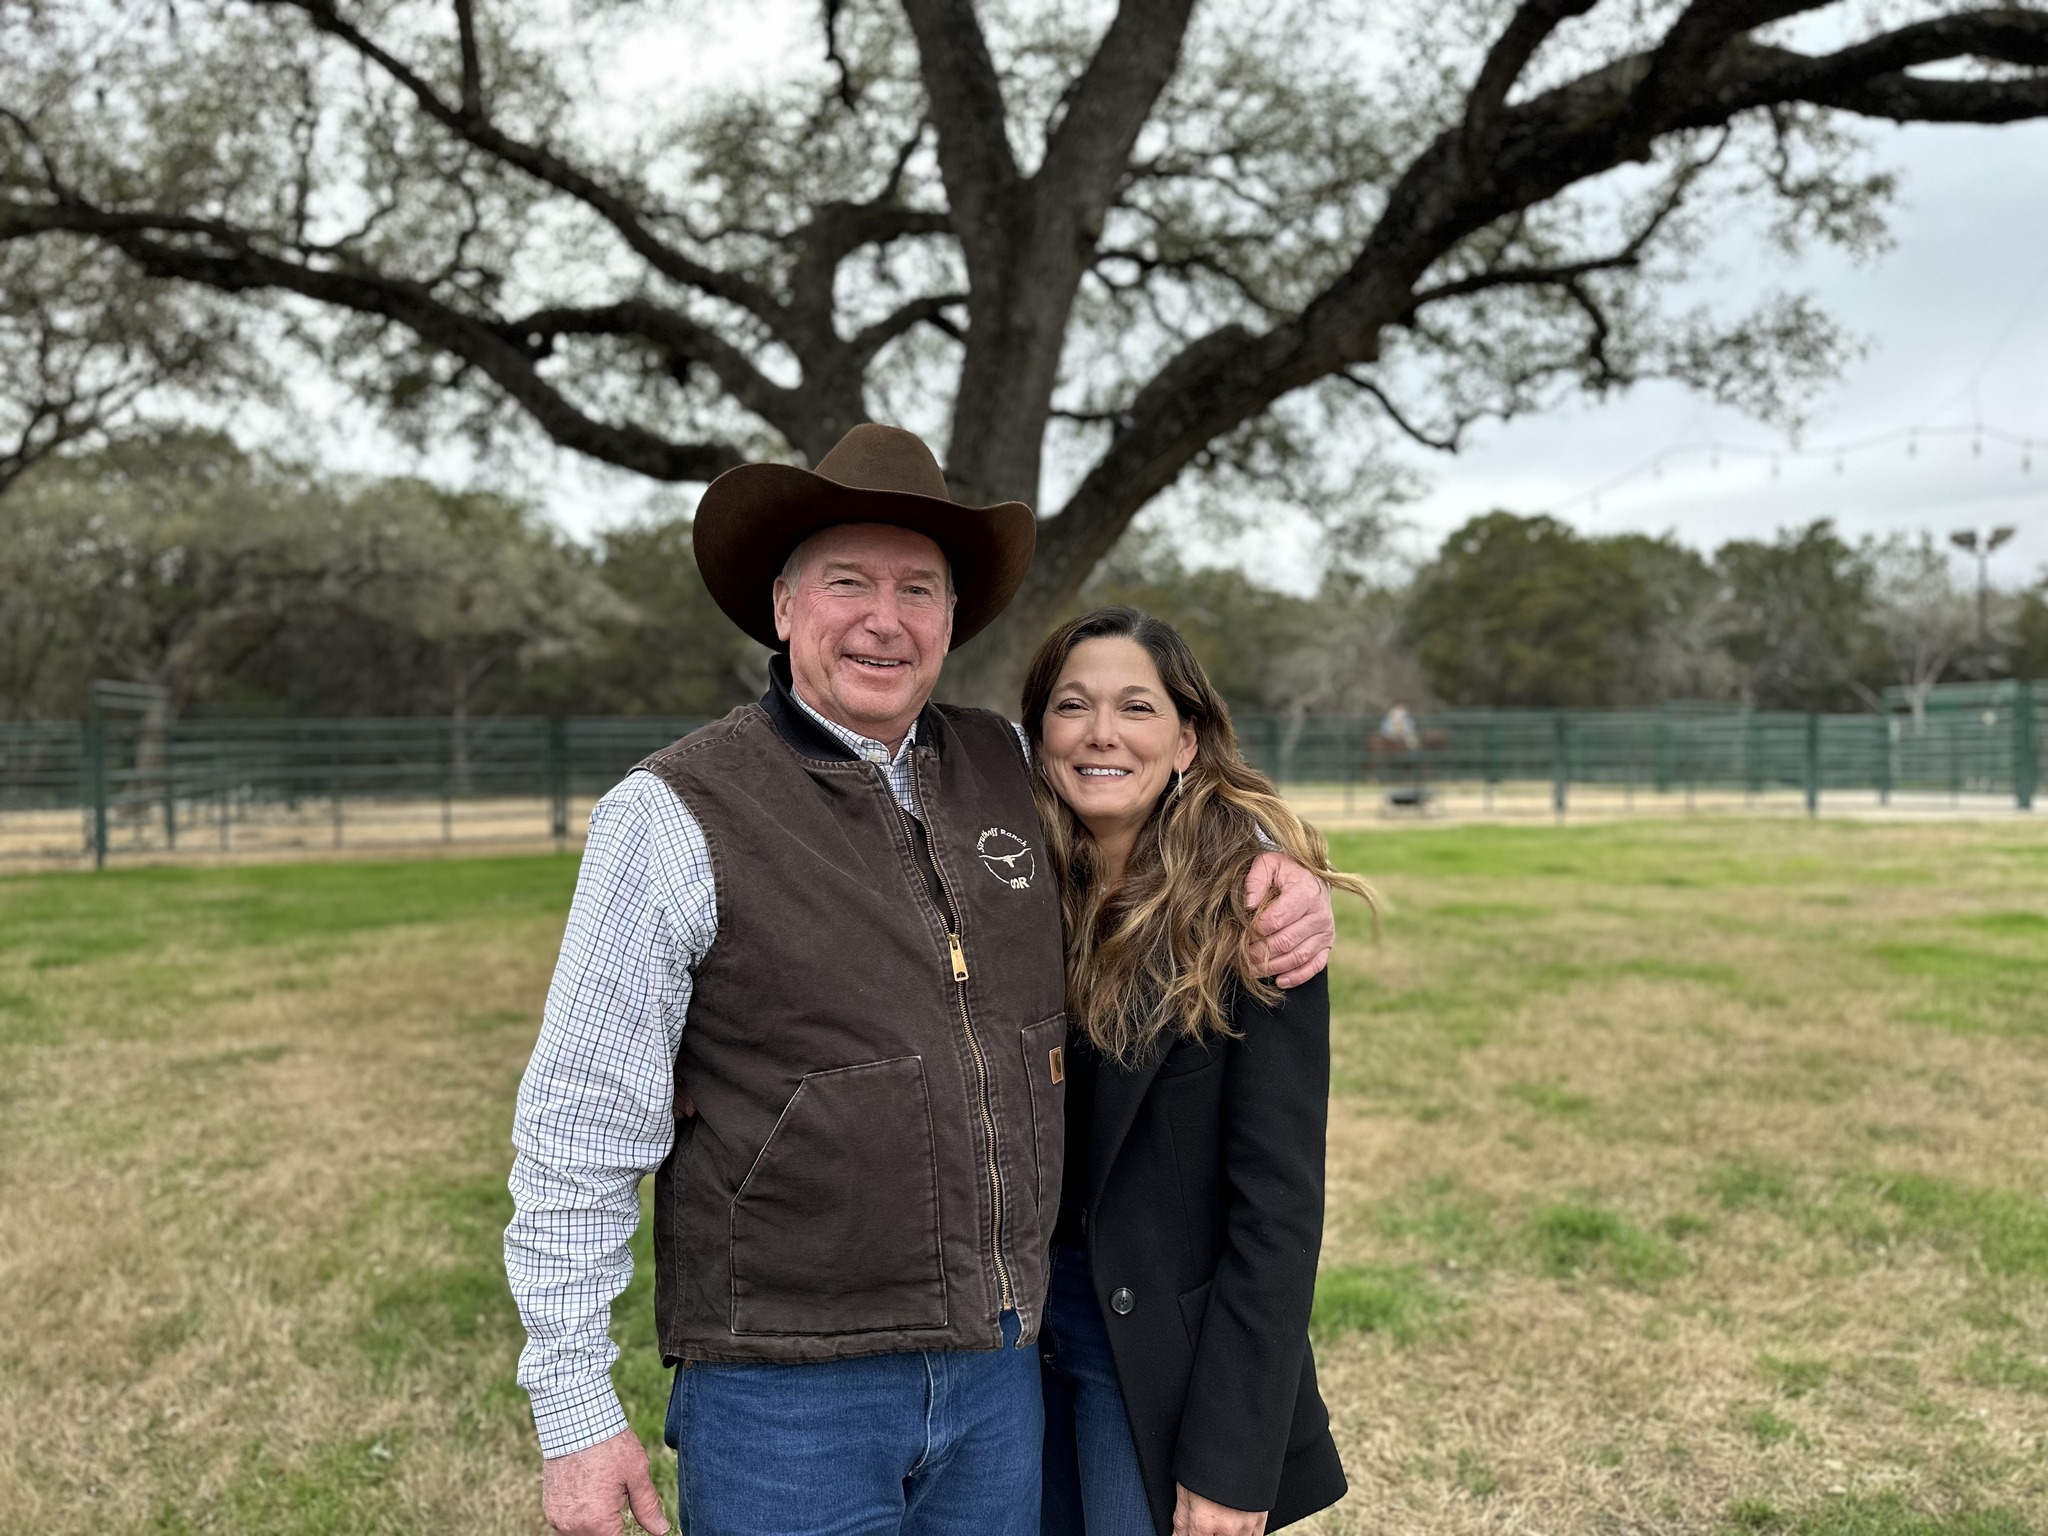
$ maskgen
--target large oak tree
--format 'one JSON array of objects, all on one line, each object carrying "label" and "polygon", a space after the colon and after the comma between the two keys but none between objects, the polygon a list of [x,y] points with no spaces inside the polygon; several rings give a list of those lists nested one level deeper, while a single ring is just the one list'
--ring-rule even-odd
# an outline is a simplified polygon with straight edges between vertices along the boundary
[{"label": "large oak tree", "polygon": [[1004,703],[1031,644],[1146,504],[1180,481],[1355,515],[1379,430],[1449,446],[1475,418],[1532,409],[1574,384],[1602,390],[1660,374],[1768,412],[1836,363],[1839,341],[1813,307],[1783,296],[1742,314],[1675,313],[1671,291],[1707,234],[1741,206],[1761,212],[1760,237],[1876,245],[1886,184],[1852,130],[1856,121],[1997,123],[2048,115],[2048,15],[2027,6],[1908,0],[1480,0],[1444,5],[1166,0],[824,0],[811,57],[769,85],[686,96],[642,86],[661,47],[687,46],[695,0],[5,0],[0,9],[0,308],[0,470],[143,400],[151,386],[248,379],[298,345],[418,434],[523,421],[567,449],[660,481],[696,482],[753,455],[818,456],[855,420],[892,415],[935,436],[962,499],[1025,498],[1043,511],[1039,559],[1014,610],[948,668],[955,692]]}]

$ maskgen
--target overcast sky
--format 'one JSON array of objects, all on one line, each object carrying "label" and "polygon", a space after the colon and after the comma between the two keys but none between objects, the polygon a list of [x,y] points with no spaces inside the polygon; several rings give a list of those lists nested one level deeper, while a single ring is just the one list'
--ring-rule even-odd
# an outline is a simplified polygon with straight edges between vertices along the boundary
[{"label": "overcast sky", "polygon": [[[1432,492],[1408,512],[1431,544],[1473,512],[1495,506],[1553,512],[1584,532],[1669,532],[1702,548],[1827,516],[1857,535],[2009,524],[2021,531],[1993,560],[2008,581],[2048,567],[2048,123],[2004,128],[1921,127],[1885,133],[1881,152],[1903,175],[1891,251],[1862,268],[1825,256],[1788,271],[1752,241],[1727,246],[1716,258],[1759,288],[1773,279],[1810,287],[1870,350],[1818,403],[1797,457],[1784,436],[1670,386],[1651,386],[1607,404],[1586,403],[1480,432],[1468,452],[1430,462]],[[1910,433],[1918,435],[1840,454],[1833,447]],[[2007,438],[2034,440],[2030,456]]]},{"label": "overcast sky", "polygon": [[[1862,267],[1828,254],[1792,266],[1751,234],[1733,236],[1702,262],[1700,293],[1717,297],[1784,286],[1810,289],[1869,349],[1817,402],[1797,454],[1786,436],[1671,386],[1648,386],[1606,403],[1581,402],[1513,423],[1481,426],[1456,458],[1415,452],[1429,491],[1405,510],[1404,549],[1423,554],[1467,517],[1493,507],[1553,513],[1584,532],[1667,532],[1702,549],[1831,516],[1850,535],[2013,524],[2020,532],[1993,560],[1994,579],[2010,584],[2048,569],[2048,122],[2001,128],[1921,127],[1880,131],[1879,159],[1902,174],[1890,251]],[[676,70],[702,80],[771,72],[790,49],[816,49],[814,8],[764,0],[743,26],[706,6],[679,47],[641,52],[632,87],[666,86]],[[537,492],[556,521],[579,536],[635,515],[646,505],[646,484],[562,456],[542,466]],[[1244,564],[1269,581],[1296,587],[1314,582],[1313,544],[1305,528],[1274,528],[1207,555]],[[353,467],[389,469],[389,446],[365,430],[341,450]],[[424,466],[444,476],[458,468],[452,459]]]}]

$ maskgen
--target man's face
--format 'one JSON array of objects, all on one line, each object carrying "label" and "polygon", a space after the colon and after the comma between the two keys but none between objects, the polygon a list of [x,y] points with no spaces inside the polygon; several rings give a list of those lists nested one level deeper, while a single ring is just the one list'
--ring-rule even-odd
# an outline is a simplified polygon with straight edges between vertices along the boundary
[{"label": "man's face", "polygon": [[794,581],[777,577],[773,595],[778,636],[788,644],[793,680],[803,699],[829,720],[892,746],[899,743],[932,693],[950,643],[953,605],[945,559],[935,542],[921,534],[887,525],[852,524],[826,529],[805,542]]}]

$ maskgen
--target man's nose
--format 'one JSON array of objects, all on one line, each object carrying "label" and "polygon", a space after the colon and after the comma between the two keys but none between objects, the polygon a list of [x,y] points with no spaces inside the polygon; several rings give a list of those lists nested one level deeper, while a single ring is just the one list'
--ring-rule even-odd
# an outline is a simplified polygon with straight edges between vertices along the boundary
[{"label": "man's nose", "polygon": [[870,632],[880,637],[892,637],[900,633],[903,627],[901,602],[893,591],[883,591],[875,594],[866,611],[863,622]]}]

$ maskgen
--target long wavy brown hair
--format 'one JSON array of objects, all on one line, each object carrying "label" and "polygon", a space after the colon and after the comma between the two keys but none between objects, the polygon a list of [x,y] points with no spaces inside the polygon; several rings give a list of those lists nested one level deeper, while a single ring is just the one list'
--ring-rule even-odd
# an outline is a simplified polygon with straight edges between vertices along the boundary
[{"label": "long wavy brown hair", "polygon": [[[1234,1035],[1230,1008],[1239,989],[1270,1005],[1279,991],[1253,971],[1249,950],[1256,933],[1243,891],[1250,864],[1263,849],[1261,829],[1274,847],[1333,886],[1376,901],[1366,882],[1331,866],[1326,839],[1288,807],[1270,780],[1244,760],[1227,706],[1176,628],[1131,606],[1099,608],[1065,624],[1042,644],[1030,666],[1023,689],[1022,719],[1034,751],[1034,788],[1051,863],[1059,882],[1065,933],[1068,1016],[1104,1054],[1129,1064],[1146,1060],[1170,1036]],[[1084,641],[1105,638],[1130,638],[1149,654],[1180,721],[1195,727],[1196,753],[1179,786],[1162,795],[1139,834],[1119,884],[1107,885],[1094,840],[1047,780],[1041,761],[1045,712],[1071,652]]]}]

